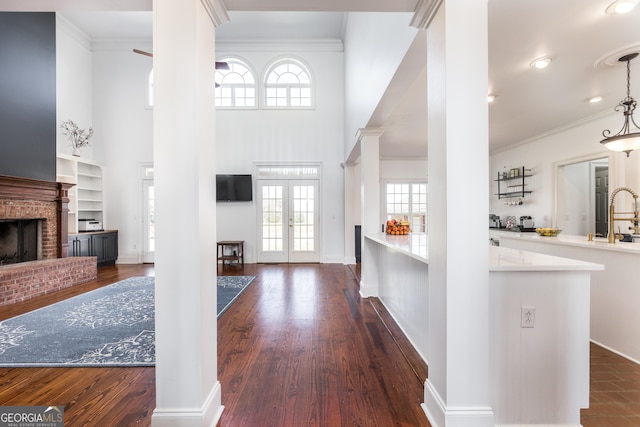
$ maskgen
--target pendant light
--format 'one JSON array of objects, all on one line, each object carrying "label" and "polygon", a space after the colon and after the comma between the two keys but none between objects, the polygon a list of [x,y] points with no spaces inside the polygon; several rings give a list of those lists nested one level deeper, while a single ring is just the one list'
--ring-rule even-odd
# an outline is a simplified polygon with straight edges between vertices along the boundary
[{"label": "pendant light", "polygon": [[[622,108],[624,117],[624,123],[621,130],[616,134],[610,137],[611,131],[607,129],[602,132],[604,139],[600,141],[609,150],[626,153],[628,158],[630,152],[640,148],[640,128],[635,122],[633,116],[637,103],[630,95],[630,61],[638,56],[637,52],[625,55],[618,59],[621,62],[626,62],[627,72],[627,96],[614,108],[615,112]],[[635,127],[636,132],[631,132],[632,128],[631,125]]]}]

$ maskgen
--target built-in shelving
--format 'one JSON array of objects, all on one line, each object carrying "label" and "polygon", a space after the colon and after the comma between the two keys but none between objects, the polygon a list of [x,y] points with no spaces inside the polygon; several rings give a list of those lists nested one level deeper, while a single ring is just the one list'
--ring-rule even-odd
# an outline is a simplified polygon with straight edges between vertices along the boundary
[{"label": "built-in shelving", "polygon": [[104,170],[103,166],[96,162],[78,157],[59,154],[57,157],[57,181],[75,184],[68,192],[69,200],[69,216],[68,223],[69,233],[77,233],[79,229],[78,226],[78,221],[91,219],[101,221],[104,227],[105,220],[103,188]]}]

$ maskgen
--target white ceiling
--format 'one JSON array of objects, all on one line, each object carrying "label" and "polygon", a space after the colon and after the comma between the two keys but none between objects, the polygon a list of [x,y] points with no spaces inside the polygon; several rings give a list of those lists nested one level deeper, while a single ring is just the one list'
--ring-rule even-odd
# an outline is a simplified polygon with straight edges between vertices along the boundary
[{"label": "white ceiling", "polygon": [[[615,60],[625,52],[640,51],[640,7],[625,15],[608,15],[604,11],[613,0],[489,0],[489,91],[498,97],[489,107],[490,150],[494,151],[527,140],[589,117],[611,111],[626,94],[626,70]],[[425,46],[417,42],[413,48],[416,53],[407,58],[367,126],[383,126],[381,155],[401,157],[426,156],[426,63]],[[216,29],[216,40],[256,38],[265,39],[341,38],[344,18],[343,12],[237,12],[248,7],[249,0],[227,0],[231,21]],[[64,16],[94,39],[151,39],[151,12],[64,12]],[[632,96],[640,99],[640,57],[632,65]],[[530,67],[530,61],[541,56],[550,56],[554,59],[547,69],[537,70]],[[614,66],[596,67],[596,62],[603,57],[613,58]],[[410,10],[416,0],[403,0],[394,5]],[[604,100],[596,105],[586,102],[593,95],[602,95]],[[379,0],[371,3],[382,10],[390,2]],[[318,1],[308,2],[307,9],[311,11]],[[602,135],[594,135],[593,143],[597,144]],[[334,1],[336,11],[341,2]]]}]

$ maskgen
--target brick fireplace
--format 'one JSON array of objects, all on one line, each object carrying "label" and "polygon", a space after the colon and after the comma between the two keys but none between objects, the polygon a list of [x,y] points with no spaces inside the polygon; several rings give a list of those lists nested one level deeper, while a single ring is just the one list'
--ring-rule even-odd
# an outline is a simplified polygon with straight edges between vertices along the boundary
[{"label": "brick fireplace", "polygon": [[15,220],[42,219],[42,259],[63,258],[68,255],[68,189],[73,185],[69,184],[14,177],[0,176],[0,220]]},{"label": "brick fireplace", "polygon": [[97,277],[96,257],[80,257],[68,258],[68,191],[72,184],[45,181],[0,175],[0,221],[22,223],[37,220],[38,247],[36,260],[5,265],[0,265],[0,306],[20,301],[94,279]]}]

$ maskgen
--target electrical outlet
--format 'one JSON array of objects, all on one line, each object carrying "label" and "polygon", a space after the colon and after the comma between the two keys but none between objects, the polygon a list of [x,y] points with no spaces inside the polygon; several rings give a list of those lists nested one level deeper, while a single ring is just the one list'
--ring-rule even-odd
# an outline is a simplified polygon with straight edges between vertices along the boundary
[{"label": "electrical outlet", "polygon": [[535,308],[533,307],[521,306],[521,328],[533,328],[535,324]]}]

